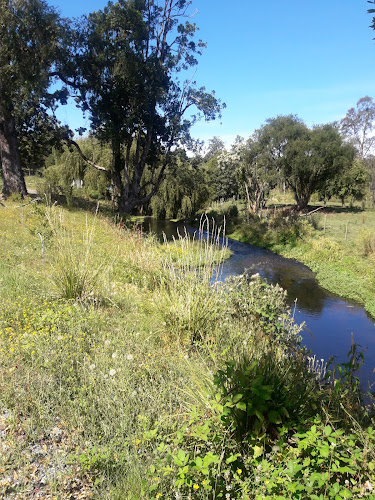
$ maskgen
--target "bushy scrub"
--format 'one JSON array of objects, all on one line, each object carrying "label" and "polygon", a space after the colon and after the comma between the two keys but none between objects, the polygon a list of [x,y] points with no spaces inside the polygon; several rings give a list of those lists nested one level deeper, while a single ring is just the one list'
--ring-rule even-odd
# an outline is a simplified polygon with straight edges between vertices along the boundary
[{"label": "bushy scrub", "polygon": [[334,262],[340,260],[342,257],[342,252],[338,243],[324,237],[320,238],[312,241],[311,246],[311,250],[314,254],[317,259],[324,261],[329,261]]},{"label": "bushy scrub", "polygon": [[230,228],[230,235],[236,239],[253,244],[269,248],[274,248],[280,245],[287,245],[293,248],[299,242],[308,234],[311,227],[307,220],[289,211],[281,211],[277,212],[266,212],[264,216],[255,214],[247,214],[247,220]]},{"label": "bushy scrub", "polygon": [[362,229],[359,234],[358,239],[357,237],[358,243],[362,251],[365,256],[370,256],[374,254],[375,252],[375,234],[374,230],[370,229]]}]

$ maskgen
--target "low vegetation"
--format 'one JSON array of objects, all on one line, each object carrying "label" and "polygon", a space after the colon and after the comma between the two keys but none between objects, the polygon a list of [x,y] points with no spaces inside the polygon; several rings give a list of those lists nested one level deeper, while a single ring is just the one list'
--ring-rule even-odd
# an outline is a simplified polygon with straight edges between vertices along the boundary
[{"label": "low vegetation", "polygon": [[[321,285],[340,296],[352,299],[364,305],[366,310],[375,317],[375,296],[374,291],[375,257],[375,212],[371,209],[366,209],[359,207],[343,208],[331,203],[325,207],[311,206],[311,215],[301,215],[293,211],[290,205],[272,205],[264,210],[259,215],[245,214],[241,205],[231,204],[215,205],[208,213],[218,221],[226,219],[229,236],[237,240],[268,248],[287,257],[295,259],[307,265],[315,272]],[[230,216],[238,212],[238,216]]]},{"label": "low vegetation", "polygon": [[317,363],[299,346],[301,326],[294,323],[285,304],[285,293],[279,286],[269,286],[257,276],[239,276],[220,284],[217,266],[228,254],[227,249],[216,246],[218,233],[208,242],[185,234],[168,243],[111,222],[99,215],[34,204],[22,207],[8,200],[0,209],[0,419],[1,441],[0,495],[5,498],[98,498],[102,499],[211,498],[269,499],[372,498],[375,479],[375,434],[371,407],[364,407],[355,373],[363,358],[354,345],[347,363],[339,367]]}]

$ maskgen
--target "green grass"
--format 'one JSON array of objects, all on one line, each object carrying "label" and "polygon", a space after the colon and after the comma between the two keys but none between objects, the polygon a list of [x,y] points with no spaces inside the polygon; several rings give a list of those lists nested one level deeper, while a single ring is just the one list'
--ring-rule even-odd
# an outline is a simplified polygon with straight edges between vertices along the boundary
[{"label": "green grass", "polygon": [[[217,498],[230,492],[231,498],[274,498],[277,492],[285,498],[297,498],[292,491],[303,491],[302,499],[325,493],[322,485],[311,478],[324,472],[326,484],[339,483],[339,493],[368,496],[367,481],[374,482],[375,461],[370,416],[363,410],[357,386],[349,380],[353,364],[342,367],[343,375],[335,384],[322,383],[320,368],[308,363],[298,344],[300,327],[292,322],[285,304],[285,291],[269,286],[258,277],[238,277],[223,285],[211,283],[212,268],[229,255],[227,250],[213,246],[212,242],[194,241],[184,236],[164,245],[152,237],[120,227],[99,214],[34,204],[19,208],[19,203],[8,201],[0,210],[0,426],[3,438],[0,444],[0,496],[4,498],[36,498],[36,494],[52,498],[144,499],[163,498]],[[334,426],[340,446],[326,456],[329,425]],[[322,452],[306,466],[304,438]],[[349,464],[350,472],[334,470],[334,460]],[[292,481],[289,462],[294,460],[298,469]],[[315,425],[317,430],[312,439],[307,435]],[[303,462],[308,476],[298,472]]]},{"label": "green grass", "polygon": [[352,208],[344,208],[332,202],[325,207],[318,204],[310,205],[309,211],[319,210],[308,216],[290,217],[286,214],[282,214],[281,210],[290,207],[290,195],[275,193],[268,203],[272,204],[258,217],[251,217],[247,222],[244,210],[240,211],[240,218],[228,222],[228,236],[238,240],[266,247],[284,256],[301,261],[314,271],[320,284],[329,290],[343,297],[352,299],[361,303],[370,314],[375,317],[375,209],[362,209],[359,205]]}]

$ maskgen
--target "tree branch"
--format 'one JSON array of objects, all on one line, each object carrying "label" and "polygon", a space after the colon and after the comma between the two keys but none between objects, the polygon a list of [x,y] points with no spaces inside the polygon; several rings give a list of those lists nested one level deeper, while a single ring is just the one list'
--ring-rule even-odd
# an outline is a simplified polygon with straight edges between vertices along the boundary
[{"label": "tree branch", "polygon": [[82,159],[86,162],[91,166],[98,170],[103,171],[108,171],[107,169],[101,166],[96,164],[87,158],[80,148],[78,144],[73,140],[69,138],[65,140],[67,140],[68,144],[74,146],[77,150]]},{"label": "tree branch", "polygon": [[83,87],[79,85],[75,82],[69,80],[59,71],[55,71],[53,72],[49,72],[47,76],[52,77],[56,76],[64,83],[74,88],[79,89]]}]

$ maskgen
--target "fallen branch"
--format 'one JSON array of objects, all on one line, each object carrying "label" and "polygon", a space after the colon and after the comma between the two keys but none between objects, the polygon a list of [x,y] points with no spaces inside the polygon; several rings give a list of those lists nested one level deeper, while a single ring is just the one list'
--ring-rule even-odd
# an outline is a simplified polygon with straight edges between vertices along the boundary
[{"label": "fallen branch", "polygon": [[304,214],[300,214],[300,216],[308,216],[326,207],[317,207],[319,208],[315,209],[312,211],[308,213]]}]

